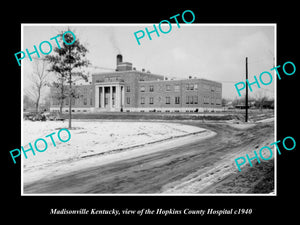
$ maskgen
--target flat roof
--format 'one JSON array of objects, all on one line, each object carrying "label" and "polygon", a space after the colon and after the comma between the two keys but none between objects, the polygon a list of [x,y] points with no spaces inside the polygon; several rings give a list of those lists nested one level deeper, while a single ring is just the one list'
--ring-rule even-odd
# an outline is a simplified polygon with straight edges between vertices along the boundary
[{"label": "flat roof", "polygon": [[164,75],[157,74],[146,72],[141,71],[137,70],[125,70],[127,71],[122,71],[106,72],[96,73],[92,74],[92,76],[101,75],[112,75],[116,74],[129,73],[140,73],[150,75],[160,76],[164,77]]},{"label": "flat roof", "polygon": [[206,81],[212,83],[212,82],[214,83],[221,84],[221,82],[219,82],[211,80],[199,78],[193,78],[189,79],[182,79],[166,80],[154,80],[142,81],[138,81],[142,83],[144,82],[146,83],[149,82],[147,83],[153,82],[151,83],[156,82],[185,82],[200,81]]}]

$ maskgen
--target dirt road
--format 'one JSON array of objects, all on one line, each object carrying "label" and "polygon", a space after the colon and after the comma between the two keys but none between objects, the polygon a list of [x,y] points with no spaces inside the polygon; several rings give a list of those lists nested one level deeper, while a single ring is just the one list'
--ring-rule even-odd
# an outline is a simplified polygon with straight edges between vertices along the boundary
[{"label": "dirt road", "polygon": [[[237,129],[225,123],[203,123],[194,121],[184,123],[208,129],[218,134],[206,140],[202,140],[146,155],[118,161],[100,166],[95,166],[77,171],[70,172],[59,176],[44,178],[34,182],[24,185],[24,193],[107,193],[111,194],[116,193],[131,193],[129,194],[141,193],[145,194],[150,193],[177,193],[175,194],[187,193],[191,194],[216,192],[216,185],[238,173],[243,174],[247,172],[249,168],[245,168],[243,172],[238,172],[234,164],[234,159],[261,147],[274,142],[274,123],[259,123],[247,129]],[[235,194],[235,189],[230,191]],[[219,188],[218,193],[223,192]]]}]

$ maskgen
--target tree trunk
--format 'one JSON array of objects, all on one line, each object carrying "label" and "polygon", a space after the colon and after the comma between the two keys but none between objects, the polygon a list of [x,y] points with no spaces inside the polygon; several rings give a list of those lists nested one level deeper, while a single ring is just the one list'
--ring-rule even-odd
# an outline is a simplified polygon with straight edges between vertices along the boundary
[{"label": "tree trunk", "polygon": [[36,109],[35,110],[37,115],[38,112],[39,100],[37,100],[35,106],[36,104]]},{"label": "tree trunk", "polygon": [[72,115],[71,110],[72,96],[72,89],[70,88],[72,88],[71,84],[72,86],[71,79],[71,72],[70,70],[69,80],[70,84],[69,82],[69,129],[71,129],[71,113]]},{"label": "tree trunk", "polygon": [[38,113],[39,105],[40,93],[40,89],[38,89],[38,94],[36,102],[36,113]]},{"label": "tree trunk", "polygon": [[[69,83],[70,81],[69,86],[69,102],[70,100],[69,104],[70,102],[69,107],[69,129],[71,129],[71,117],[72,115],[71,110],[72,106],[71,108],[72,96],[72,75],[71,64],[69,60]],[[70,50],[70,46],[68,46],[68,50],[69,56],[69,58],[71,54]]]},{"label": "tree trunk", "polygon": [[62,117],[62,112],[63,104],[63,100],[61,100],[61,102],[59,112],[60,117]]},{"label": "tree trunk", "polygon": [[60,112],[59,113],[61,118],[62,116],[62,111],[64,100],[64,87],[63,80],[62,78],[61,85],[61,89],[60,104]]}]

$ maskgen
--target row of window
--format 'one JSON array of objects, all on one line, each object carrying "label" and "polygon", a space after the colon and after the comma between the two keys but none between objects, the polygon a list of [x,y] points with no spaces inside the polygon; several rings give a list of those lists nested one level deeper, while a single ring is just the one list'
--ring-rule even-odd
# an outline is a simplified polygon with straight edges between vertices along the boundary
[{"label": "row of window", "polygon": [[[198,90],[198,84],[186,84],[186,90]],[[175,83],[174,88],[174,92],[180,92],[180,85],[176,85]],[[171,91],[171,86],[170,84],[166,84],[165,86],[165,90],[167,91]],[[154,85],[149,85],[149,87],[148,91],[150,92],[154,92]],[[145,86],[140,86],[140,92],[145,92],[146,90]],[[130,92],[130,86],[127,86],[126,91],[129,92]],[[160,85],[160,90],[158,91],[161,91],[162,87]]]},{"label": "row of window", "polygon": [[[198,104],[198,96],[186,96],[186,100],[185,103],[188,104]],[[203,104],[209,104],[210,102],[210,98],[204,97],[203,100]],[[178,97],[174,97],[174,103],[176,104],[180,104],[180,97],[176,96]],[[165,104],[171,104],[171,97],[165,97]],[[154,97],[149,97],[149,104],[154,104]],[[141,105],[145,104],[145,97],[141,97],[140,102]],[[127,104],[130,104],[130,97],[127,97]],[[216,102],[219,102],[219,100],[216,100]],[[212,103],[213,105],[213,100]],[[160,99],[159,100],[160,102]]]},{"label": "row of window", "polygon": [[[144,92],[148,91],[150,92],[154,92],[154,85],[150,85],[149,84],[148,89],[147,91],[145,86],[140,86],[140,92]],[[186,90],[198,90],[198,84],[193,84],[189,83],[191,84],[186,84]],[[174,92],[180,92],[180,85],[174,85]],[[166,84],[165,86],[165,90],[167,91],[171,91],[171,86],[170,84]],[[126,86],[126,92],[130,92],[130,86]],[[158,91],[161,91],[161,87],[160,85],[160,90]]]},{"label": "row of window", "polygon": [[[88,99],[87,98],[83,98],[83,105],[87,105]],[[75,105],[75,100],[73,97],[72,100],[71,104],[74,105]],[[89,102],[91,106],[93,103],[93,101],[91,97],[90,99],[90,102]],[[69,104],[69,100],[67,99],[65,102],[66,106],[67,105]]]},{"label": "row of window", "polygon": [[[186,104],[198,104],[198,96],[186,96]],[[210,103],[210,97],[208,96],[203,96],[203,103],[206,104]],[[180,104],[180,97],[176,96],[178,97],[174,97],[174,103],[176,104]],[[170,104],[171,102],[171,97],[165,97],[165,104]],[[149,104],[154,104],[154,97],[149,97]],[[141,104],[145,104],[145,97],[141,97]],[[87,98],[83,98],[83,105],[87,105]],[[59,105],[59,101],[58,100],[54,100],[53,103],[53,105]],[[126,103],[129,104],[130,104],[130,97],[127,97],[126,99]],[[64,101],[65,105],[69,105],[69,100],[67,99]],[[74,105],[75,105],[75,100],[73,97],[71,104]],[[108,98],[105,98],[105,104],[108,104]],[[92,105],[92,98],[90,98],[90,105]],[[113,101],[114,103],[114,99],[113,97]]]},{"label": "row of window", "polygon": [[[211,90],[211,92],[221,92],[221,87],[216,87],[205,84],[203,85],[203,89],[208,91]],[[185,83],[185,90],[189,91],[189,90],[193,91],[197,91],[198,89],[198,84],[191,83],[187,83],[186,85]],[[140,85],[140,92],[154,92],[154,85],[149,85],[147,90],[143,84],[141,87]],[[180,85],[176,84],[174,86],[174,92],[180,92]],[[165,90],[168,91],[172,91],[171,88],[172,85],[168,84],[165,85]],[[126,92],[130,92],[130,86],[126,86]],[[162,91],[162,85],[159,85],[159,90],[157,91]]]},{"label": "row of window", "polygon": [[[198,96],[186,96],[186,104],[198,104]],[[204,96],[203,100],[203,104],[209,104],[210,102],[210,98],[206,96]],[[178,97],[174,97],[174,103],[176,104],[180,104],[180,97],[176,96]],[[171,104],[171,97],[165,97],[165,104]],[[149,104],[154,104],[154,97],[149,97]],[[145,97],[141,97],[140,105],[141,104],[145,104]],[[84,98],[83,101],[83,105],[87,105],[87,98]],[[130,97],[127,97],[126,99],[126,103],[129,104],[130,104]],[[69,105],[69,99],[65,100],[65,105]],[[75,105],[75,99],[72,99],[71,105]],[[56,101],[52,103],[55,105],[59,105],[59,103],[60,102]],[[90,105],[92,105],[92,98],[90,98]],[[109,99],[105,98],[106,103],[107,105],[108,100]],[[216,101],[219,102],[219,100]],[[114,99],[113,100],[114,102]]]},{"label": "row of window", "polygon": [[[53,105],[58,105],[60,104],[59,100],[55,99],[52,100]],[[82,103],[83,101],[83,105],[87,105],[88,101],[88,100],[87,98],[83,98]],[[65,105],[69,105],[69,100],[67,97],[64,101]],[[71,103],[72,106],[76,104],[75,103],[76,99],[74,98],[72,98]],[[93,100],[91,97],[89,100],[90,100],[89,103],[91,105],[93,105]]]}]

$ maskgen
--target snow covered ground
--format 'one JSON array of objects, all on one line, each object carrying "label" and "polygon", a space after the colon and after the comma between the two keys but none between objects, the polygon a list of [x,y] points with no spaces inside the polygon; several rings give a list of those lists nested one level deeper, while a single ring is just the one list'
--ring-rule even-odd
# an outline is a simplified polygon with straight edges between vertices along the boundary
[{"label": "snow covered ground", "polygon": [[[72,122],[72,127],[76,129],[70,130],[71,138],[68,142],[64,143],[59,141],[57,135],[58,130],[62,128],[67,128],[69,122],[53,121],[40,122],[24,121],[23,124],[23,136],[22,145],[26,151],[29,147],[29,142],[34,146],[35,139],[44,138],[48,144],[48,149],[44,152],[39,152],[35,151],[36,155],[34,156],[31,152],[27,152],[27,160],[23,155],[22,158],[25,172],[31,169],[43,168],[56,162],[69,162],[87,156],[111,151],[116,149],[132,147],[138,145],[159,141],[192,133],[204,131],[204,129],[197,127],[173,123],[139,122],[102,122],[98,121],[88,122]],[[49,137],[45,138],[45,136],[54,132],[56,133],[53,137],[57,147],[54,147]],[[43,149],[42,145],[39,149]],[[64,136],[62,139],[66,139]]]}]

